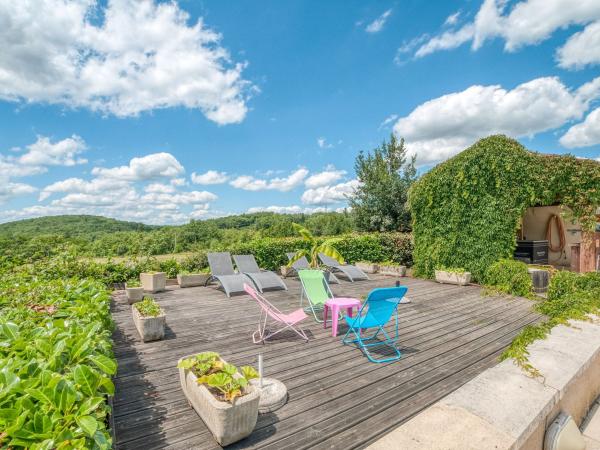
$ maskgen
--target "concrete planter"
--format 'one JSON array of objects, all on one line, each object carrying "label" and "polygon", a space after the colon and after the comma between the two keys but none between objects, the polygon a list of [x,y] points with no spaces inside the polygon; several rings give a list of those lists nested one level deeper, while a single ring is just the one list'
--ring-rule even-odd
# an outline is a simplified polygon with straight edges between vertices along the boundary
[{"label": "concrete planter", "polygon": [[280,269],[281,276],[285,278],[292,275],[296,271],[292,268],[287,266],[281,266]]},{"label": "concrete planter", "polygon": [[127,287],[127,285],[125,285],[126,296],[127,298],[128,304],[132,305],[133,304],[142,300],[143,298],[144,291],[142,287]]},{"label": "concrete planter", "polygon": [[443,284],[453,284],[463,286],[469,284],[471,279],[471,272],[456,273],[439,270],[435,270],[435,275],[436,281]]},{"label": "concrete planter", "polygon": [[406,276],[406,270],[407,270],[406,266],[397,266],[387,265],[383,265],[379,267],[379,273],[384,275],[388,275],[402,277]]},{"label": "concrete planter", "polygon": [[360,269],[364,272],[373,274],[378,272],[380,268],[378,264],[367,262],[359,262],[355,263],[355,266]]},{"label": "concrete planter", "polygon": [[142,316],[134,305],[132,305],[132,314],[134,323],[143,341],[147,342],[164,339],[166,316],[164,313],[156,317],[146,317]]},{"label": "concrete planter", "polygon": [[181,288],[200,286],[204,286],[204,285],[210,276],[209,274],[177,274],[177,282]]},{"label": "concrete planter", "polygon": [[162,272],[156,272],[152,273],[140,273],[140,279],[143,290],[154,293],[166,290],[165,289],[166,283],[166,273]]},{"label": "concrete planter", "polygon": [[218,401],[205,386],[197,384],[197,378],[191,371],[179,368],[182,389],[189,403],[195,410],[211,432],[216,440],[222,447],[238,441],[250,435],[256,426],[260,396],[259,391],[250,384],[246,388],[247,392],[244,396],[236,398],[233,403]]}]

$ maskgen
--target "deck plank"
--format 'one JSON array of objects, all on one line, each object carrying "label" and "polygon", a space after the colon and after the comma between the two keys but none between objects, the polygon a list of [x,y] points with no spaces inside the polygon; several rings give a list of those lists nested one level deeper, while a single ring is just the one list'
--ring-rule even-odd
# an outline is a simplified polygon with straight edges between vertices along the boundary
[{"label": "deck plank", "polygon": [[[168,329],[164,340],[144,344],[137,334],[123,292],[115,291],[112,312],[117,327],[114,333],[115,353],[119,364],[114,402],[116,445],[119,449],[215,449],[219,447],[195,412],[187,404],[179,385],[176,363],[182,356],[208,350],[218,351],[227,360],[235,364],[255,364],[259,352],[264,354],[266,373],[285,382],[289,392],[289,402],[277,412],[260,416],[254,434],[231,447],[240,449],[253,448],[363,448],[383,433],[389,431],[497,362],[497,357],[523,327],[540,319],[540,315],[532,311],[530,301],[518,298],[481,297],[479,287],[442,285],[421,279],[402,278],[412,302],[400,307],[400,348],[403,354],[401,361],[382,364],[371,364],[358,349],[340,344],[345,328],[341,325],[337,338],[331,337],[331,329],[308,319],[304,327],[311,339],[307,344],[290,334],[265,345],[253,345],[250,337],[256,326],[260,312],[257,305],[246,295],[228,298],[213,286],[182,289],[174,287],[154,296],[167,314]],[[334,294],[340,296],[363,297],[373,288],[394,285],[394,277],[373,276],[371,280],[353,283],[343,281],[333,287]],[[284,311],[298,308],[301,287],[296,279],[286,279],[289,291],[266,292],[266,297]]]}]

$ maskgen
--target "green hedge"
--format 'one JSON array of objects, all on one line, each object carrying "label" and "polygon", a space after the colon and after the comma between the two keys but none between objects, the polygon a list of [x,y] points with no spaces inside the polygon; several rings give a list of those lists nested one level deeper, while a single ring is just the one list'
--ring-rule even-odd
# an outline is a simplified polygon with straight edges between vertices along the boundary
[{"label": "green hedge", "polygon": [[112,325],[109,309],[110,297],[103,284],[94,281],[47,279],[22,273],[3,273],[0,290],[0,448],[54,449],[59,448],[105,449],[112,447],[107,424],[108,407],[107,396],[114,394],[114,387],[110,377],[116,372],[116,363],[112,355],[111,333]]},{"label": "green hedge", "polygon": [[416,276],[433,277],[436,266],[463,267],[472,273],[475,281],[483,281],[488,267],[502,258],[511,258],[516,244],[516,234],[524,211],[528,206],[549,205],[559,202],[569,207],[585,229],[592,229],[595,224],[595,210],[600,204],[600,164],[590,160],[579,160],[571,156],[556,156],[542,155],[528,151],[516,141],[503,136],[491,136],[480,141],[427,173],[410,188],[409,205],[413,217],[414,255],[414,267]]},{"label": "green hedge", "polygon": [[520,261],[507,259],[503,259],[489,266],[486,275],[486,284],[494,289],[503,293],[525,297],[529,297],[533,295],[533,284],[526,264]]},{"label": "green hedge", "polygon": [[[412,238],[410,234],[400,233],[371,233],[369,234],[359,234],[345,235],[334,239],[336,249],[340,252],[348,263],[353,263],[359,261],[369,261],[374,262],[391,261],[402,264],[412,265]],[[299,238],[284,238],[280,239],[260,239],[237,245],[233,247],[224,247],[220,250],[229,252],[233,254],[253,254],[261,268],[272,270],[276,270],[287,264],[288,260],[286,253],[308,248],[306,242]]]},{"label": "green hedge", "polygon": [[[30,272],[46,277],[70,277],[74,276],[99,280],[109,285],[139,278],[140,272],[155,271],[165,271],[169,278],[174,278],[181,271],[191,272],[205,270],[208,266],[206,251],[202,250],[180,261],[173,259],[159,261],[154,257],[133,258],[125,262],[117,262],[110,260],[106,262],[96,262],[92,260],[79,258],[68,252],[53,258],[34,263],[28,267]],[[411,235],[403,233],[373,233],[345,235],[335,238],[335,246],[349,263],[360,261],[382,262],[387,261],[410,266],[412,262],[412,251],[413,247]],[[299,238],[264,238],[241,244],[219,248],[213,251],[228,251],[232,254],[253,254],[262,269],[277,270],[288,262],[286,254],[306,247],[307,243]]]}]

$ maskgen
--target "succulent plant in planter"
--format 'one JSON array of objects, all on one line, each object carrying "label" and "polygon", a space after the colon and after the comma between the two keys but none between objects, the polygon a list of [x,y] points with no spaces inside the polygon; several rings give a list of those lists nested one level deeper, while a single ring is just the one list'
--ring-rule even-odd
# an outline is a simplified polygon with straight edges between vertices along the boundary
[{"label": "succulent plant in planter", "polygon": [[258,390],[249,384],[249,380],[259,377],[257,371],[250,366],[246,366],[238,368],[226,362],[216,352],[205,352],[180,359],[178,365],[182,389],[190,405],[194,408],[211,432],[219,444],[225,446],[237,441],[251,434],[257,422],[259,400],[260,396]]},{"label": "succulent plant in planter", "polygon": [[440,267],[435,269],[435,278],[437,282],[444,284],[453,284],[463,286],[469,284],[471,279],[471,273],[466,271],[464,268],[456,268]]},{"label": "succulent plant in planter", "polygon": [[164,337],[166,316],[163,310],[153,298],[146,296],[143,300],[132,305],[132,313],[134,322],[137,329],[144,342],[159,340]]},{"label": "succulent plant in planter", "polygon": [[126,296],[129,304],[133,304],[142,300],[143,296],[143,289],[140,282],[137,280],[133,279],[126,282],[125,285]]}]

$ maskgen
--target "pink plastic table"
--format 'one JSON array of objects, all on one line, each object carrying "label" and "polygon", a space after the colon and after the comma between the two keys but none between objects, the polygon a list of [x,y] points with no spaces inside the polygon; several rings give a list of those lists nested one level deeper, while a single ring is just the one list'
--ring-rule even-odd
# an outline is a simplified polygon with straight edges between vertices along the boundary
[{"label": "pink plastic table", "polygon": [[347,298],[341,297],[339,298],[333,298],[326,301],[324,305],[324,309],[323,313],[324,317],[323,324],[324,322],[324,328],[326,328],[328,310],[331,309],[332,317],[332,336],[335,337],[337,336],[338,323],[339,312],[341,308],[345,308],[349,316],[352,317],[352,309],[356,307],[358,311],[361,305],[360,300],[353,298]]}]

